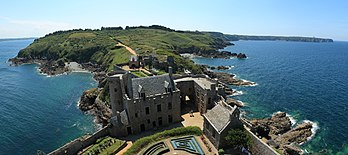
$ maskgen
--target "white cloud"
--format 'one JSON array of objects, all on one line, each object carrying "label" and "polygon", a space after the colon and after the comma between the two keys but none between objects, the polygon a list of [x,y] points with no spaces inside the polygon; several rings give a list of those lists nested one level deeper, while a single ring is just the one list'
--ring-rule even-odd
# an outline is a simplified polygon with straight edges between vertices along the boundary
[{"label": "white cloud", "polygon": [[21,20],[13,19],[6,17],[0,16],[0,38],[24,37],[35,37],[44,36],[45,34],[60,30],[66,30],[76,28],[78,27],[76,26],[68,23],[52,21],[45,21],[25,20]]}]

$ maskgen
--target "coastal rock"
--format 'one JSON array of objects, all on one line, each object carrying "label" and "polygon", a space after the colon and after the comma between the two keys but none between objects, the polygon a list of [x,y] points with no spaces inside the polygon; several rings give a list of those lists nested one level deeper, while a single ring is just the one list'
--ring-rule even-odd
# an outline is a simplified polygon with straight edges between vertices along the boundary
[{"label": "coastal rock", "polygon": [[240,102],[231,98],[227,98],[226,101],[229,105],[234,105],[239,107],[243,107],[244,106],[243,103]]},{"label": "coastal rock", "polygon": [[282,148],[284,148],[284,155],[302,155],[303,153],[303,151],[297,147],[295,146],[290,145],[286,145]]},{"label": "coastal rock", "polygon": [[237,91],[235,91],[227,86],[225,86],[224,89],[225,94],[228,95],[232,95]]},{"label": "coastal rock", "polygon": [[205,71],[204,73],[208,75],[209,77],[213,78],[217,78],[219,81],[229,85],[242,86],[252,86],[256,84],[256,83],[235,78],[235,75],[226,73],[218,72]]},{"label": "coastal rock", "polygon": [[309,137],[313,134],[312,132],[313,124],[310,122],[305,122],[300,124],[293,128],[291,128],[291,122],[289,117],[283,112],[278,112],[270,118],[249,121],[253,124],[253,132],[262,137],[267,138],[269,142],[272,142],[272,146],[276,146],[281,150],[282,150],[284,154],[301,154],[301,150],[297,147],[289,144],[302,144],[307,141]]},{"label": "coastal rock", "polygon": [[237,55],[237,58],[242,59],[248,58],[247,57],[244,53],[240,53]]},{"label": "coastal rock", "polygon": [[308,122],[306,122],[299,125],[287,132],[279,136],[274,139],[277,143],[284,144],[298,143],[299,144],[306,142],[309,136],[310,137],[312,135],[312,131],[311,130],[313,126],[312,127],[312,123]]},{"label": "coastal rock", "polygon": [[225,70],[230,69],[228,67],[224,66],[218,66],[217,69],[220,70]]},{"label": "coastal rock", "polygon": [[78,107],[83,111],[87,111],[91,113],[92,115],[96,116],[96,121],[97,123],[101,123],[103,126],[107,125],[109,120],[111,117],[112,111],[111,113],[111,108],[105,103],[100,100],[99,97],[101,90],[96,88],[92,88],[84,92],[83,95],[82,94]]},{"label": "coastal rock", "polygon": [[268,131],[271,137],[274,135],[282,134],[290,130],[291,128],[291,123],[290,118],[285,115],[287,114],[283,112],[279,112],[275,114],[270,118],[268,118],[257,120],[253,120],[251,121],[254,126],[258,129],[263,129],[263,132]]},{"label": "coastal rock", "polygon": [[83,92],[83,94],[80,99],[79,105],[78,105],[81,110],[83,111],[87,111],[93,109],[95,101],[97,97],[100,92],[97,88],[93,88],[88,90],[87,90]]}]

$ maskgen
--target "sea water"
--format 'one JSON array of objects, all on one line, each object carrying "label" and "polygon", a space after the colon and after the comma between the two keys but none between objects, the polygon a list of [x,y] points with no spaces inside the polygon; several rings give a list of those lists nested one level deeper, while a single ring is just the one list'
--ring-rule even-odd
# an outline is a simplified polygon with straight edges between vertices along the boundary
[{"label": "sea water", "polygon": [[62,75],[50,77],[40,74],[37,70],[38,65],[32,64],[22,65],[17,67],[11,66],[7,61],[8,59],[16,56],[20,49],[24,48],[34,41],[29,40],[0,41],[0,153],[5,155],[12,154],[19,155],[36,154],[37,150],[41,150],[47,153],[54,150],[68,142],[87,133],[92,133],[97,130],[98,126],[93,121],[93,117],[80,111],[76,105],[83,91],[89,88],[96,87],[97,83],[93,79],[91,74],[87,73],[73,73],[66,75]]},{"label": "sea water", "polygon": [[232,88],[243,92],[233,98],[243,101],[247,106],[242,108],[248,118],[259,118],[268,117],[278,111],[284,111],[291,115],[294,122],[300,123],[309,120],[316,124],[315,130],[316,134],[310,141],[302,145],[302,149],[308,152],[318,152],[323,150],[332,154],[341,153],[348,154],[348,51],[348,42],[320,43],[290,42],[282,41],[236,41],[234,46],[230,46],[223,49],[229,51],[237,53],[241,52],[246,54],[248,58],[244,60],[234,58],[230,59],[194,58],[196,63],[214,66],[235,66],[223,72],[236,74],[237,78],[249,80],[257,83],[257,85],[252,87],[240,87],[232,86]]}]

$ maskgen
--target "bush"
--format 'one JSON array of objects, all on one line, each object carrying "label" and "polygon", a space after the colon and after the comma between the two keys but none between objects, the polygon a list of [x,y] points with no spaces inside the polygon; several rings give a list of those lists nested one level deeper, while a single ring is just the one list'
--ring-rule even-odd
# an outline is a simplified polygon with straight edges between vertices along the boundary
[{"label": "bush", "polygon": [[244,128],[235,128],[237,129],[232,129],[230,130],[225,138],[230,146],[236,149],[240,149],[240,148],[244,147],[248,149],[249,149],[252,144],[252,139],[251,137]]},{"label": "bush", "polygon": [[125,155],[131,155],[136,154],[142,149],[148,145],[155,142],[171,137],[175,137],[189,135],[198,135],[198,136],[202,135],[202,130],[198,127],[194,127],[188,126],[190,127],[180,127],[169,130],[163,131],[150,136],[144,137],[140,139],[137,140],[125,153]]},{"label": "bush", "polygon": [[219,149],[218,152],[219,155],[224,155],[225,153],[226,152],[222,149]]}]

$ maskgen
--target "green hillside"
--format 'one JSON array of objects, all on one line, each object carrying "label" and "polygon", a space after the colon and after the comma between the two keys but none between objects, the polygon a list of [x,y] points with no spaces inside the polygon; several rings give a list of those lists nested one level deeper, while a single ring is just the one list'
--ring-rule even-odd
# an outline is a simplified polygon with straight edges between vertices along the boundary
[{"label": "green hillside", "polygon": [[60,31],[49,34],[44,37],[37,39],[30,45],[19,52],[18,57],[30,59],[52,60],[56,61],[61,60],[65,62],[74,61],[81,63],[90,62],[105,66],[106,70],[111,70],[114,64],[127,62],[129,58],[130,54],[124,47],[115,46],[119,42],[120,42],[132,48],[140,55],[148,55],[153,54],[161,61],[165,61],[167,56],[173,56],[176,63],[195,72],[200,72],[198,67],[190,60],[179,56],[179,52],[184,52],[190,49],[202,51],[216,50],[225,46],[228,42],[222,39],[215,37],[208,33],[196,32],[177,31],[160,26],[141,27],[127,27],[126,29],[118,28],[103,28],[100,30],[85,30],[77,29],[79,30]]}]

